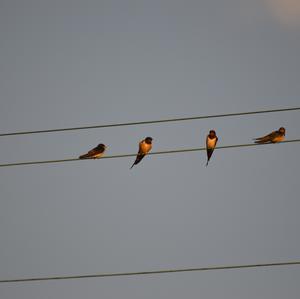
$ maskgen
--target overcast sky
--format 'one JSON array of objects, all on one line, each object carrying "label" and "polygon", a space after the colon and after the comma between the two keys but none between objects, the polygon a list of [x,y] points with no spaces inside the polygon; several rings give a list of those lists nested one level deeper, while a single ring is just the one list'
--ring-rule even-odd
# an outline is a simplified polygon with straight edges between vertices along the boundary
[{"label": "overcast sky", "polygon": [[[224,113],[300,106],[300,3],[294,0],[76,0],[0,0],[0,133],[27,130],[33,130]],[[207,169],[205,152],[198,152],[146,157],[139,165],[129,170],[134,158],[110,159],[0,168],[0,279],[43,276],[70,275],[151,270],[296,260],[300,258],[299,143],[288,143],[246,148],[216,150]],[[173,123],[6,137],[0,137],[1,154],[0,163],[54,159],[76,158],[99,143],[108,145],[107,155],[136,153],[140,139],[152,135],[154,151],[205,146],[205,137],[210,129],[216,129],[220,145],[249,143],[252,139],[284,126],[287,131],[287,139],[300,138],[299,111]],[[10,284],[0,284],[0,299],[46,299],[117,298],[128,299],[181,298],[266,299],[299,298],[300,266],[278,268],[182,273],[135,277],[106,278]]]}]

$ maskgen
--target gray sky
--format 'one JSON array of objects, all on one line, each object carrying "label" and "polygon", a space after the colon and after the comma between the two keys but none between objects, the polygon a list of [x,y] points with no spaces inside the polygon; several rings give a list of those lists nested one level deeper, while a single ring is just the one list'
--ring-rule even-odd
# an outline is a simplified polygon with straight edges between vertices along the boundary
[{"label": "gray sky", "polygon": [[[0,0],[0,132],[42,129],[222,113],[300,106],[300,3],[292,0],[218,0],[211,1],[145,0],[58,0]],[[88,274],[103,272],[143,271],[157,269],[295,260],[300,258],[299,219],[299,144],[280,144],[251,148],[219,150],[215,152],[207,169],[205,153],[201,152],[147,157],[130,171],[133,158],[115,159],[5,168],[0,169],[0,279],[23,277]],[[268,299],[299,298],[300,266],[282,268],[258,269],[172,274],[160,276],[94,279],[0,285],[0,299],[81,298],[121,298],[125,299],[156,298],[261,298]],[[247,143],[253,138],[285,125],[288,139],[300,138],[299,111],[274,114],[141,126],[10,137],[1,137],[1,163],[32,160],[75,158],[101,142],[110,146],[107,154],[136,153],[138,141],[148,135],[154,138],[153,151],[203,146],[208,130],[215,128],[219,137],[219,145]]]}]

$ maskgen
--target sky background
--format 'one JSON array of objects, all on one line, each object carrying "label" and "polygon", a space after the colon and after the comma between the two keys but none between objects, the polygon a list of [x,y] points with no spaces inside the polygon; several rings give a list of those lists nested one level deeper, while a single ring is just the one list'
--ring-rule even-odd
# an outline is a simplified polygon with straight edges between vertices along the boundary
[{"label": "sky background", "polygon": [[[300,2],[295,0],[150,0],[58,0],[0,0],[0,133],[27,130],[33,130],[225,113],[300,106]],[[300,259],[299,143],[216,150],[207,169],[205,152],[198,152],[146,157],[139,165],[129,170],[134,158],[112,159],[0,168],[0,279],[27,277],[121,272],[296,260]],[[204,146],[208,130],[215,129],[219,138],[219,145],[240,144],[284,126],[287,131],[287,139],[300,138],[299,111],[269,114],[185,122],[7,137],[0,137],[1,153],[0,163],[12,163],[21,161],[76,158],[99,143],[110,145],[106,155],[136,153],[139,140],[152,135],[154,151]],[[300,266],[276,268],[184,273],[134,277],[106,278],[10,284],[0,284],[0,299],[109,298],[135,299],[142,298],[181,298],[266,299],[299,298]]]}]

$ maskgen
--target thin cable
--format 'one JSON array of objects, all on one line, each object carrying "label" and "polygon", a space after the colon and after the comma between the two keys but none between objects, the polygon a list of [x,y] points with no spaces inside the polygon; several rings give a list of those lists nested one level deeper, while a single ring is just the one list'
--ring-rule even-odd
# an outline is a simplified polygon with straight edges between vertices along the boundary
[{"label": "thin cable", "polygon": [[174,122],[205,119],[212,118],[218,118],[248,115],[258,114],[271,113],[289,111],[293,111],[300,110],[300,107],[295,107],[293,108],[287,108],[268,110],[262,110],[246,112],[231,113],[225,114],[208,115],[192,117],[176,118],[165,119],[135,122],[119,123],[100,125],[95,125],[76,127],[63,128],[53,129],[42,130],[28,131],[24,131],[5,133],[0,133],[0,137],[7,136],[23,135],[30,134],[48,133],[68,131],[83,130],[101,128],[128,126],[140,125],[151,124],[161,123]]},{"label": "thin cable", "polygon": [[[7,167],[16,166],[31,165],[42,164],[59,163],[77,161],[83,161],[92,160],[94,159],[89,159],[69,158],[71,159],[52,160],[36,161],[20,162],[4,164],[0,164],[0,167]],[[201,148],[192,148],[186,149],[170,150],[153,152],[148,154],[149,155],[157,155],[170,154],[188,152],[203,151],[207,148],[203,147]],[[252,143],[250,144],[244,144],[228,145],[216,147],[216,150],[220,149],[235,148],[248,147],[265,145],[267,144],[258,144]],[[118,158],[131,157],[136,156],[136,152],[135,154],[124,154],[116,155],[104,156],[98,159],[98,160],[105,159],[111,159]],[[300,142],[300,139],[295,139],[293,140],[288,140],[280,142],[281,143],[291,143]]]},{"label": "thin cable", "polygon": [[204,271],[221,270],[240,269],[251,268],[266,267],[283,266],[300,265],[300,261],[291,261],[287,262],[279,262],[269,263],[249,264],[235,265],[219,266],[214,266],[195,268],[166,269],[160,270],[147,271],[135,272],[126,272],[108,273],[92,274],[82,275],[62,276],[42,277],[22,278],[12,279],[8,279],[0,280],[0,283],[6,283],[29,282],[45,281],[54,280],[67,280],[72,279],[95,278],[114,277],[129,276],[150,275],[171,273]]}]

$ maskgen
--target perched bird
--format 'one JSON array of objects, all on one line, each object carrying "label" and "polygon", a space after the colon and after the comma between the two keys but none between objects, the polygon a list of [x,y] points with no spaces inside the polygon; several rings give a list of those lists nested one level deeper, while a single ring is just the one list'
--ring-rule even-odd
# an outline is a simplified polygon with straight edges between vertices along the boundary
[{"label": "perched bird", "polygon": [[98,145],[87,153],[85,154],[80,156],[79,159],[95,159],[100,158],[104,154],[106,147],[104,144],[100,144]]},{"label": "perched bird", "polygon": [[146,137],[144,140],[140,141],[139,146],[139,150],[137,155],[136,158],[135,162],[133,164],[130,169],[135,165],[139,163],[144,157],[152,148],[152,138],[150,137]]},{"label": "perched bird", "polygon": [[217,135],[216,137],[216,132],[214,130],[210,130],[208,136],[207,134],[206,143],[207,157],[207,161],[206,166],[207,166],[210,159],[216,146],[218,139]]},{"label": "perched bird", "polygon": [[265,136],[257,138],[254,139],[257,144],[273,143],[277,143],[283,141],[285,138],[285,129],[284,127],[280,127],[279,130],[271,132],[271,133]]}]

